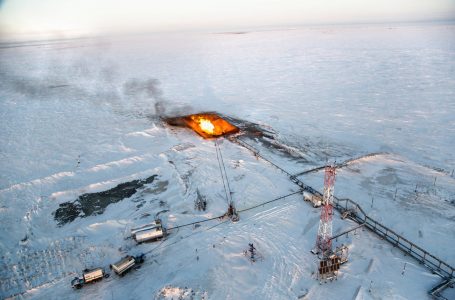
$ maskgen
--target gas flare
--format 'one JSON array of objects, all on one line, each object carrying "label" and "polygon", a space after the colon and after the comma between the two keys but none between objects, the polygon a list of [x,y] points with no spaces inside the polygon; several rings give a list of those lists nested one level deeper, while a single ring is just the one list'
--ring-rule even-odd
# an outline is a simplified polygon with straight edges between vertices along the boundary
[{"label": "gas flare", "polygon": [[215,113],[199,113],[201,114],[196,114],[179,117],[169,118],[168,117],[167,121],[170,125],[181,126],[186,126],[192,129],[200,135],[205,138],[214,138],[229,134],[231,134],[239,132],[239,128],[233,125],[219,116]]},{"label": "gas flare", "polygon": [[213,136],[215,127],[210,120],[200,117],[192,117],[193,120],[197,121],[201,130]]}]

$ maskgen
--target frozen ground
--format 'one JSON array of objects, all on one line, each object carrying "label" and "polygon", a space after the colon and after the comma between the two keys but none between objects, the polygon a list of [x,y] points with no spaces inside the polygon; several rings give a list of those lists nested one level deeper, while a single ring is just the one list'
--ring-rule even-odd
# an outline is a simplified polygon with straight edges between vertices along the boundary
[{"label": "frozen ground", "polygon": [[[325,299],[330,296],[345,299],[421,299],[441,279],[366,230],[338,241],[350,244],[350,261],[343,269],[337,282],[320,285],[313,277],[315,258],[309,251],[314,244],[320,214],[297,195],[241,214],[239,223],[213,221],[173,231],[163,243],[136,246],[127,237],[129,228],[153,220],[158,213],[166,226],[170,227],[224,214],[226,207],[213,141],[204,140],[188,130],[168,127],[159,120],[157,113],[173,114],[215,110],[229,116],[258,123],[274,133],[275,143],[285,145],[286,151],[271,147],[265,139],[254,142],[264,155],[294,174],[324,164],[326,158],[340,161],[372,152],[387,152],[391,154],[357,161],[339,171],[335,190],[338,197],[349,197],[362,204],[369,214],[451,264],[455,265],[454,198],[455,183],[451,173],[455,166],[453,151],[455,143],[455,25],[426,25],[331,27],[229,34],[172,35],[115,39],[71,40],[31,46],[0,44],[0,51],[0,238],[0,296],[22,298],[144,299],[178,296],[214,299],[294,299],[304,295],[309,299]],[[224,140],[221,145],[237,208],[244,208],[297,190],[282,172],[237,145]],[[131,197],[105,206],[98,215],[86,212],[71,222],[59,226],[53,215],[62,204],[74,201],[84,194],[110,190],[122,183],[152,177],[153,181],[142,186]],[[147,251],[148,257],[143,267],[120,279],[114,276],[78,291],[71,291],[70,279],[86,267],[107,266],[126,253],[136,254]],[[253,264],[242,254],[250,242],[255,243],[264,260]],[[299,178],[315,187],[322,188],[322,173],[310,173]],[[207,212],[194,211],[194,201],[200,193],[208,200]],[[334,233],[356,225],[335,216]]]}]

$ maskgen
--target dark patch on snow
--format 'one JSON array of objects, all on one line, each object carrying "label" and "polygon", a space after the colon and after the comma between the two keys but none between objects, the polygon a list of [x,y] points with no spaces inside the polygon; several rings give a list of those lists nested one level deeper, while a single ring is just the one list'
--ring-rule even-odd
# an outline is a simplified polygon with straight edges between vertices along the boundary
[{"label": "dark patch on snow", "polygon": [[70,85],[66,84],[61,84],[57,85],[50,85],[49,88],[51,89],[60,88],[67,87]]},{"label": "dark patch on snow", "polygon": [[294,160],[298,160],[297,163],[307,163],[306,157],[304,157],[293,148],[278,140],[278,133],[268,126],[252,122],[223,115],[220,114],[221,117],[225,119],[239,128],[241,133],[240,138],[243,139],[248,139],[260,144],[265,148],[276,151],[279,154],[286,157]]},{"label": "dark patch on snow", "polygon": [[245,174],[240,174],[242,175],[238,175],[234,177],[234,181],[239,181],[243,179],[244,177],[245,179]]},{"label": "dark patch on snow", "polygon": [[144,201],[143,197],[135,197],[135,199],[131,199],[131,200],[133,203],[142,202]]},{"label": "dark patch on snow", "polygon": [[143,201],[137,205],[136,206],[137,209],[142,208],[140,207],[144,207],[143,206],[146,202],[147,201]]},{"label": "dark patch on snow", "polygon": [[153,187],[147,188],[142,191],[142,194],[153,194],[155,195],[160,194],[166,191],[169,183],[168,181],[158,181]]},{"label": "dark patch on snow", "polygon": [[269,126],[227,116],[218,114],[223,118],[239,128],[241,133],[238,139],[253,141],[263,147],[291,160],[295,163],[303,166],[308,165],[315,165],[324,163],[328,157],[338,160],[348,159],[354,155],[354,151],[346,146],[332,142],[315,141],[308,138],[284,136],[277,132]]},{"label": "dark patch on snow", "polygon": [[400,179],[397,174],[397,170],[391,167],[386,167],[378,172],[379,174],[380,175],[376,177],[376,182],[381,185],[388,186],[392,186],[392,185],[396,186],[398,184],[403,184],[403,183]]},{"label": "dark patch on snow", "polygon": [[199,189],[197,189],[196,192],[197,192],[197,196],[194,202],[194,206],[195,210],[204,211],[206,211],[207,207],[207,200],[205,196],[200,193]]},{"label": "dark patch on snow", "polygon": [[140,218],[141,219],[149,217],[151,215],[148,213],[143,213]]},{"label": "dark patch on snow", "polygon": [[102,214],[109,205],[130,197],[136,193],[138,189],[142,188],[144,185],[152,183],[158,175],[153,175],[145,179],[122,183],[111,189],[105,191],[94,193],[88,193],[81,195],[76,201],[61,203],[58,208],[53,214],[55,219],[60,227],[75,220],[77,217],[85,217]]},{"label": "dark patch on snow", "polygon": [[222,118],[233,124],[239,128],[243,136],[250,138],[268,138],[274,140],[276,133],[272,128],[252,122],[228,116],[221,114],[219,114]]}]

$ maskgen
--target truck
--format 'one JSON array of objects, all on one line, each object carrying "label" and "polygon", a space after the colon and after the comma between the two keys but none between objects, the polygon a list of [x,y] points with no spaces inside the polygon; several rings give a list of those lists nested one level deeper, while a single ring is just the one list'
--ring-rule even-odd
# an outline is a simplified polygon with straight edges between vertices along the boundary
[{"label": "truck", "polygon": [[153,241],[159,240],[165,236],[165,231],[162,226],[161,220],[157,218],[153,223],[147,224],[137,228],[133,228],[131,231],[132,238],[139,244],[144,242]]},{"label": "truck", "polygon": [[104,269],[100,268],[90,269],[84,269],[82,277],[75,277],[71,282],[72,287],[76,289],[79,289],[83,287],[83,285],[87,284],[88,283],[92,283],[100,280],[104,278],[108,278],[109,274],[104,272]]},{"label": "truck", "polygon": [[141,254],[137,256],[132,256],[128,255],[123,258],[119,261],[115,263],[110,265],[110,268],[118,275],[122,277],[123,276],[134,267],[136,266],[137,267],[138,265],[143,263],[145,258],[145,254]]},{"label": "truck", "polygon": [[303,194],[304,200],[312,203],[313,207],[320,207],[322,204],[322,198],[318,195],[317,195],[304,191]]}]

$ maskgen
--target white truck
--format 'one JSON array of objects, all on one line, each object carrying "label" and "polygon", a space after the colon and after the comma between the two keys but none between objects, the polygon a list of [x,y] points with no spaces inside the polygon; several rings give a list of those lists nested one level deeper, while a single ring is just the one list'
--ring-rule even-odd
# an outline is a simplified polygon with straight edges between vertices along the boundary
[{"label": "white truck", "polygon": [[320,207],[322,204],[322,199],[319,195],[315,195],[311,193],[304,191],[303,193],[303,197],[305,201],[308,201],[312,203],[313,207]]},{"label": "white truck", "polygon": [[126,256],[119,261],[115,263],[110,265],[110,268],[118,275],[122,277],[125,274],[133,268],[139,264],[143,263],[145,258],[145,254],[142,254],[138,256]]},{"label": "white truck", "polygon": [[83,273],[82,277],[75,277],[71,282],[72,287],[78,289],[82,288],[84,284],[91,283],[98,281],[104,278],[108,278],[109,274],[105,273],[103,269],[101,268],[97,268],[95,269],[90,269],[92,270],[86,269],[83,272]]},{"label": "white truck", "polygon": [[153,223],[147,224],[137,228],[133,228],[131,231],[131,235],[134,240],[139,244],[140,243],[159,240],[165,236],[165,232],[162,226],[161,220],[157,219]]}]

